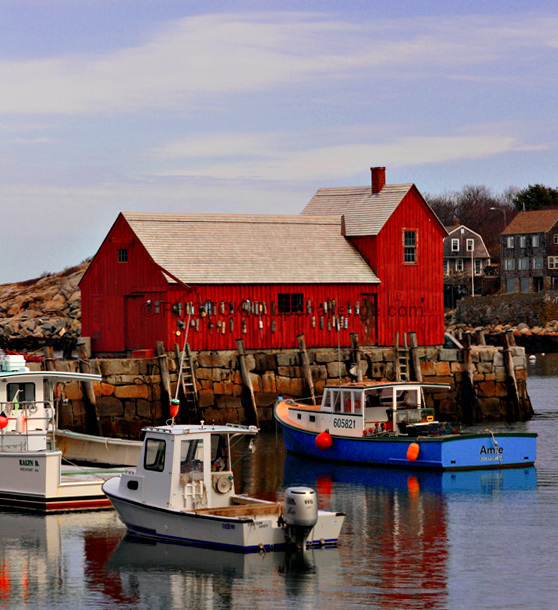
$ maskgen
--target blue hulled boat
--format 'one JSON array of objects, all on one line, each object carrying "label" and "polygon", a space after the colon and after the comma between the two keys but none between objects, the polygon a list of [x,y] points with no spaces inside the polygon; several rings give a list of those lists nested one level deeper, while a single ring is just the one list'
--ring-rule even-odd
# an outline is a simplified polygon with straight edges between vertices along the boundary
[{"label": "blue hulled boat", "polygon": [[532,466],[536,458],[536,433],[492,432],[488,430],[477,433],[464,433],[458,423],[436,421],[434,409],[427,406],[426,392],[446,392],[449,386],[442,384],[430,384],[414,382],[359,382],[325,387],[321,405],[309,405],[289,399],[279,398],[274,409],[275,418],[281,424],[287,452],[317,459],[351,463],[438,470],[493,469],[526,466]]}]

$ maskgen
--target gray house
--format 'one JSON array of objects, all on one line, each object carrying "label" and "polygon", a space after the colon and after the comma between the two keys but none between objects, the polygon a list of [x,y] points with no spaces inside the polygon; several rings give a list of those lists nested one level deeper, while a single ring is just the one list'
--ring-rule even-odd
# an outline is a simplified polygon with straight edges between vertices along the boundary
[{"label": "gray house", "polygon": [[544,290],[558,290],[558,210],[553,209],[522,212],[518,213],[501,234],[501,266],[502,290],[507,293],[522,292],[536,292]]},{"label": "gray house", "polygon": [[447,279],[452,277],[462,279],[474,277],[480,277],[484,275],[486,267],[490,265],[490,255],[481,236],[475,232],[463,225],[455,225],[446,228],[448,235],[444,240],[444,252],[443,256],[444,272],[444,277]]}]

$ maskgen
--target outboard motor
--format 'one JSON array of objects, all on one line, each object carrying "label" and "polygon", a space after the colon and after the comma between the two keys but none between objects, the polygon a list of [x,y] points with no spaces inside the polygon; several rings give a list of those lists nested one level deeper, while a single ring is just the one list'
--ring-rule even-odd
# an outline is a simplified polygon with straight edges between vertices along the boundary
[{"label": "outboard motor", "polygon": [[300,549],[305,549],[308,536],[316,524],[318,519],[317,497],[315,492],[312,488],[304,487],[290,487],[285,492],[284,500],[283,519],[286,525],[285,530],[285,535],[288,542],[295,545]]}]

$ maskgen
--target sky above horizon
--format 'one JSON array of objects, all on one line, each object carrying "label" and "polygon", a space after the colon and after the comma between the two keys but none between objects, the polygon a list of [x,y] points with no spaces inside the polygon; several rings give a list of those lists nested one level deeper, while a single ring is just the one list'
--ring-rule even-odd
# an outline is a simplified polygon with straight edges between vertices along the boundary
[{"label": "sky above horizon", "polygon": [[70,267],[95,254],[120,211],[298,214],[319,187],[369,185],[371,166],[385,166],[387,183],[415,183],[422,193],[437,194],[460,190],[466,185],[485,185],[496,193],[539,183],[557,188],[557,137],[558,11],[551,1],[398,1],[296,2],[141,0],[0,0],[0,203],[4,221],[0,284],[26,280]]}]

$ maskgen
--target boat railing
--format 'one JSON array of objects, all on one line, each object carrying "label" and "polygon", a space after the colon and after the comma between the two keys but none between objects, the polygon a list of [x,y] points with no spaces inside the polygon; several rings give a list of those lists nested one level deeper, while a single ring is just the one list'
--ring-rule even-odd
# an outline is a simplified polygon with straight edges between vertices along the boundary
[{"label": "boat railing", "polygon": [[8,425],[0,431],[0,450],[7,450],[28,451],[33,449],[29,440],[44,436],[45,442],[43,448],[54,447],[55,439],[55,409],[51,401],[9,401],[0,403],[0,412],[7,417]]}]

